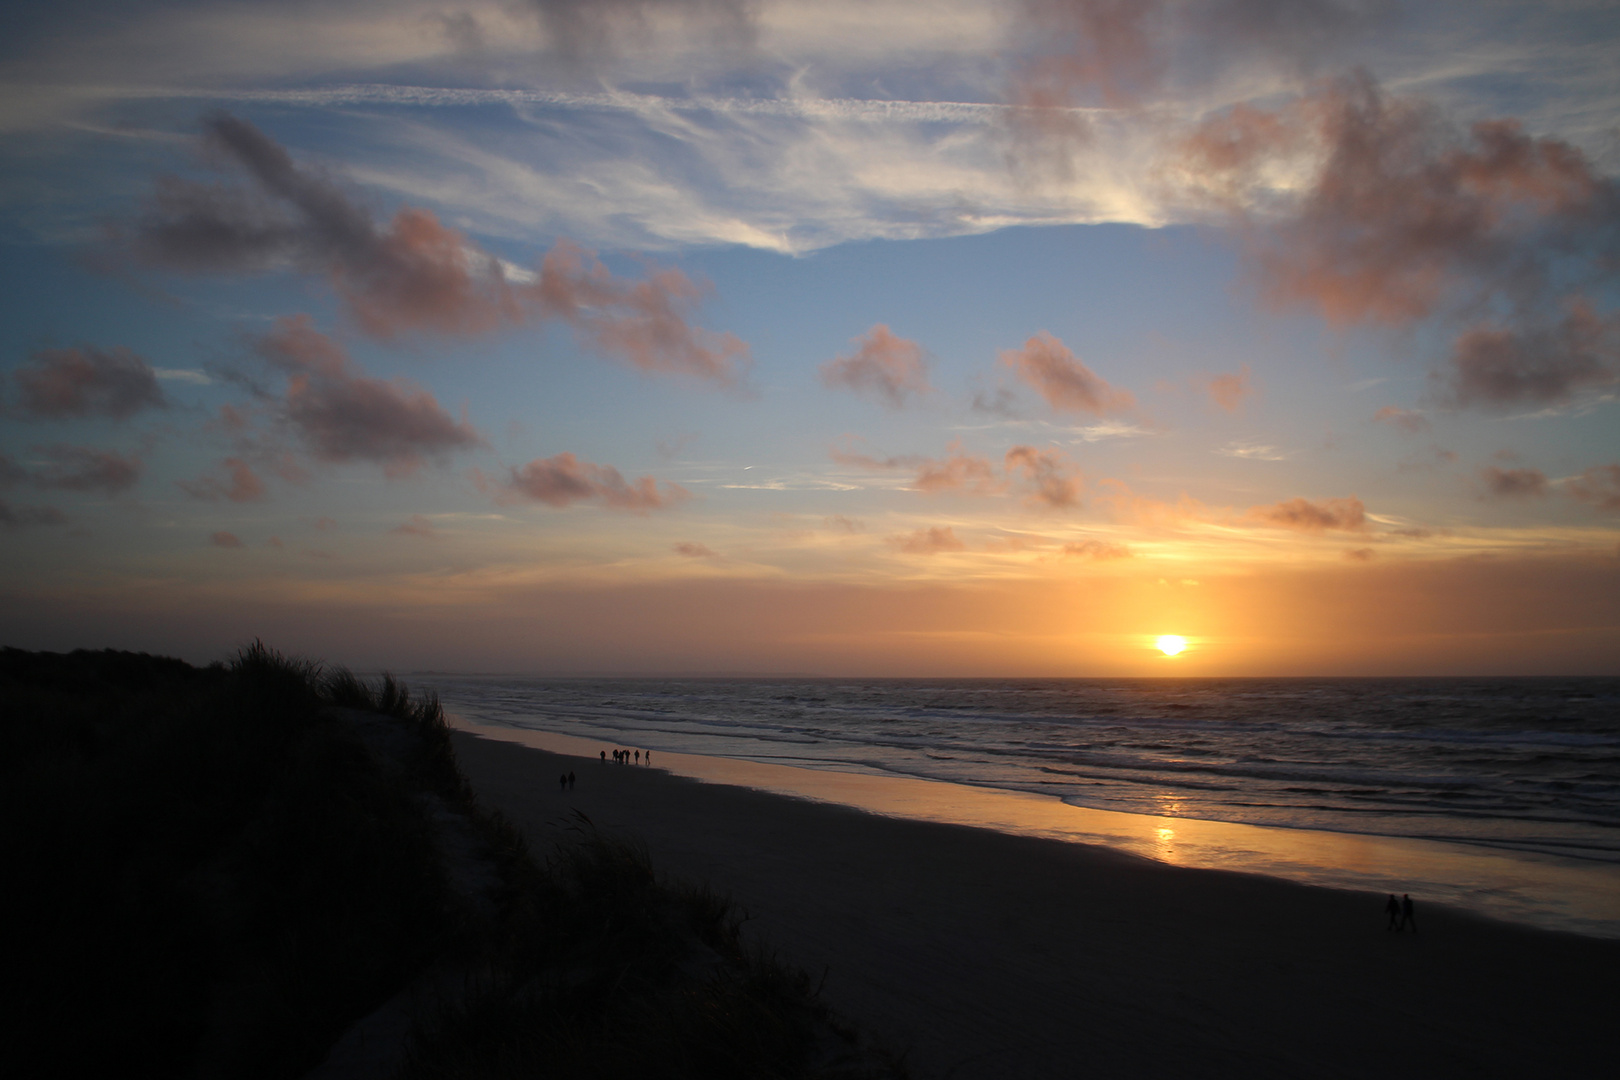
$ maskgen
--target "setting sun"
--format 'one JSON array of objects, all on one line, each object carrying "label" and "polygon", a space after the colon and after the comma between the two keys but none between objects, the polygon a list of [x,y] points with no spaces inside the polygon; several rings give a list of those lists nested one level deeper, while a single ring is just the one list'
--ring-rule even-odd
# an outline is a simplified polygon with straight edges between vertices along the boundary
[{"label": "setting sun", "polygon": [[1184,637],[1173,635],[1167,635],[1158,637],[1156,644],[1159,650],[1166,656],[1174,656],[1182,652],[1185,648],[1187,643]]}]

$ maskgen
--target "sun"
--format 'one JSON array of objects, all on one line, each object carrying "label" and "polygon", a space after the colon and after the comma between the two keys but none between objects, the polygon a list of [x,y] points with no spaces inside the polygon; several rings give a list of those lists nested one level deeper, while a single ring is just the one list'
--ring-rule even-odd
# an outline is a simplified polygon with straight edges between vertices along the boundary
[{"label": "sun", "polygon": [[1156,645],[1165,656],[1175,656],[1183,651],[1186,647],[1187,643],[1185,638],[1177,635],[1164,635],[1157,638]]}]

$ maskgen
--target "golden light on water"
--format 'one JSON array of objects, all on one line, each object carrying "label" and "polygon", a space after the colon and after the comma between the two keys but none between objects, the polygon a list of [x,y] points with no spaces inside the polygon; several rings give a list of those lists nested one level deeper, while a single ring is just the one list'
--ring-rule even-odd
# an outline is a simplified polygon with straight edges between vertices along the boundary
[{"label": "golden light on water", "polygon": [[1185,638],[1177,635],[1164,635],[1157,638],[1156,645],[1165,656],[1175,656],[1183,651],[1186,647],[1187,643]]}]

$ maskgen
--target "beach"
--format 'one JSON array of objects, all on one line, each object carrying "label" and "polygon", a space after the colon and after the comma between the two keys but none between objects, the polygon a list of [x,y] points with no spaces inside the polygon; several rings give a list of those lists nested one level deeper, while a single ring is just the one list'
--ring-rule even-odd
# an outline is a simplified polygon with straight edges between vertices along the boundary
[{"label": "beach", "polygon": [[[458,731],[455,751],[479,798],[520,826],[540,853],[564,836],[576,810],[604,831],[644,841],[659,872],[713,886],[748,912],[750,932],[820,980],[826,1001],[905,1057],[919,1077],[1203,1076],[1262,1077],[1518,1076],[1563,1074],[1605,1063],[1620,995],[1612,976],[1620,967],[1620,943],[1512,925],[1418,899],[1417,934],[1385,931],[1383,895],[1312,887],[1258,875],[1176,867],[1104,848],[963,826],[910,820],[536,749]],[[558,776],[573,771],[574,790],[559,791]]]}]

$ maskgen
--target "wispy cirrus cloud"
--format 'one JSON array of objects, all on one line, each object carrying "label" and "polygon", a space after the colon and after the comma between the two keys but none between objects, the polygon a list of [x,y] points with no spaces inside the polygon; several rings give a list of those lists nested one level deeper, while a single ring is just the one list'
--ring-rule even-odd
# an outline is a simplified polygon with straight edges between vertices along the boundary
[{"label": "wispy cirrus cloud", "polygon": [[266,496],[266,490],[262,480],[244,460],[232,456],[222,462],[227,477],[223,480],[215,475],[208,475],[192,480],[177,481],[177,486],[194,498],[205,501],[224,499],[235,502],[262,501]]}]

